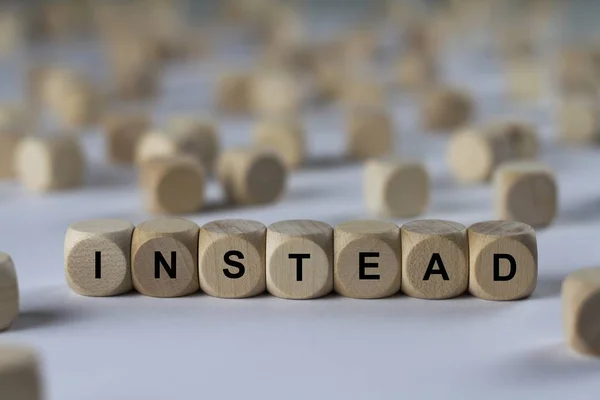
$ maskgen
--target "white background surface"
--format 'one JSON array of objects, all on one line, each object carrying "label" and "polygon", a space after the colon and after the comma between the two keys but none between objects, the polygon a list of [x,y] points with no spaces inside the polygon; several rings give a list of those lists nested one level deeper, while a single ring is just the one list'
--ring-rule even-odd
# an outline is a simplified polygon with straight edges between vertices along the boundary
[{"label": "white background surface", "polygon": [[[538,233],[540,274],[537,289],[530,299],[508,303],[490,302],[469,297],[440,301],[427,301],[400,296],[378,300],[352,300],[335,295],[312,301],[289,301],[265,295],[245,300],[215,299],[202,294],[176,299],[153,299],[134,294],[113,298],[84,298],[69,291],[63,275],[63,239],[68,224],[86,218],[124,218],[136,223],[152,217],[144,213],[134,171],[104,163],[103,141],[99,132],[90,132],[84,139],[91,165],[85,189],[42,196],[28,193],[16,183],[0,183],[0,248],[14,256],[21,284],[22,312],[13,329],[0,335],[0,343],[25,343],[39,347],[43,359],[46,385],[50,400],[245,398],[278,399],[336,398],[353,399],[411,399],[416,398],[468,399],[545,398],[592,399],[600,390],[600,361],[584,358],[566,349],[561,328],[560,282],[570,270],[599,264],[600,196],[600,152],[595,149],[564,149],[554,143],[553,101],[524,104],[509,103],[502,92],[503,85],[495,60],[487,58],[485,46],[447,59],[444,68],[447,80],[472,88],[479,103],[478,121],[496,115],[514,114],[536,123],[545,138],[542,158],[556,170],[560,191],[560,214],[554,225]],[[207,193],[212,206],[189,218],[200,224],[220,218],[250,218],[266,223],[293,218],[319,219],[333,225],[346,220],[368,217],[363,207],[361,166],[335,162],[343,150],[343,115],[334,109],[311,109],[306,118],[312,162],[290,177],[288,192],[282,202],[270,206],[236,209],[219,208],[220,188],[212,182]],[[443,218],[467,224],[493,218],[491,188],[485,185],[465,187],[454,183],[445,168],[445,137],[420,133],[415,104],[404,94],[389,98],[398,124],[398,154],[423,158],[432,175],[432,201],[425,218]],[[165,78],[166,96],[155,106],[158,123],[176,111],[210,111],[211,80],[216,69],[209,61],[170,67]],[[251,119],[221,120],[223,147],[250,142]],[[6,73],[19,74],[18,61],[3,64]],[[7,78],[1,93],[8,99],[15,81]],[[94,57],[82,46],[82,64],[93,64]]]}]

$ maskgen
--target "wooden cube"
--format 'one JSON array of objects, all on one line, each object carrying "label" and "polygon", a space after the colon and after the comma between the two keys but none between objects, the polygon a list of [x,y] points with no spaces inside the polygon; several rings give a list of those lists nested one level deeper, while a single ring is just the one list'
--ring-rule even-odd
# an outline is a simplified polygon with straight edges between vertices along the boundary
[{"label": "wooden cube", "polygon": [[9,329],[12,324],[19,314],[19,294],[18,281],[14,264],[12,258],[6,253],[0,252],[0,332]]},{"label": "wooden cube", "polygon": [[537,283],[538,269],[537,263],[538,257],[536,233],[532,227],[524,223],[511,221],[487,221],[474,224],[468,228],[469,256],[470,271],[469,276],[469,292],[473,295],[483,299],[500,301],[521,299],[530,296],[535,289]]},{"label": "wooden cube", "polygon": [[232,148],[221,154],[218,164],[218,177],[223,187],[228,201],[236,204],[247,205],[271,203],[281,198],[286,189],[288,173],[283,160],[279,154],[269,149],[253,148]]},{"label": "wooden cube", "polygon": [[155,297],[178,297],[191,294],[199,290],[198,269],[198,248],[199,226],[188,220],[173,218],[162,218],[143,222],[135,228],[132,236],[131,261],[133,285],[136,290],[144,295]]},{"label": "wooden cube", "polygon": [[347,142],[347,153],[350,158],[360,160],[364,160],[384,156],[393,152],[395,147],[395,127],[391,116],[384,109],[356,109],[350,112],[348,119]]},{"label": "wooden cube", "polygon": [[593,53],[589,49],[575,48],[566,51],[559,55],[558,66],[558,72],[559,86],[562,92],[568,95],[574,95],[596,96],[600,83],[596,61]]},{"label": "wooden cube", "polygon": [[0,179],[9,179],[15,177],[14,164],[14,154],[19,143],[22,138],[28,131],[30,127],[29,122],[30,117],[24,109],[14,106],[5,106],[0,109]]},{"label": "wooden cube", "polygon": [[266,244],[266,227],[259,221],[239,220],[222,220],[210,222],[201,227],[199,241],[199,278],[201,290],[212,296],[224,298],[244,298],[254,296],[264,292],[266,288],[265,252]]},{"label": "wooden cube", "polygon": [[150,128],[151,122],[148,115],[141,113],[117,113],[109,116],[105,122],[106,150],[107,158],[111,163],[122,164],[132,164],[135,159],[135,151],[140,140],[147,132]]},{"label": "wooden cube", "polygon": [[469,272],[467,229],[462,225],[451,221],[435,220],[419,220],[405,223],[401,229],[402,257],[402,292],[409,296],[426,299],[445,299],[460,296],[468,290]]},{"label": "wooden cube", "polygon": [[559,107],[558,116],[559,134],[561,141],[570,144],[598,144],[600,141],[600,108],[596,99],[591,99],[587,97],[565,97]]},{"label": "wooden cube", "polygon": [[549,85],[546,81],[545,70],[547,66],[542,64],[538,61],[526,58],[518,58],[509,62],[507,68],[507,89],[509,96],[516,100],[526,101],[539,99],[543,94],[545,87]]},{"label": "wooden cube", "polygon": [[515,159],[522,160],[535,160],[539,154],[540,142],[538,134],[533,125],[528,123],[519,121],[506,120],[493,123],[491,123],[487,129],[493,134],[502,135],[506,135],[507,137]]},{"label": "wooden cube", "polygon": [[43,192],[69,189],[82,186],[85,178],[86,166],[84,154],[77,138],[66,135],[39,137],[29,137],[21,141],[17,149],[15,157],[15,168],[17,176],[24,186],[32,191]]},{"label": "wooden cube", "polygon": [[544,227],[550,224],[556,216],[558,192],[556,180],[553,172],[545,164],[533,162],[511,162],[504,164],[497,169],[494,176],[495,215],[498,219],[519,221],[537,228]]},{"label": "wooden cube", "polygon": [[384,87],[376,80],[352,76],[352,74],[350,74],[343,86],[341,93],[343,105],[351,109],[362,108],[373,109],[384,108],[387,104],[387,96]]},{"label": "wooden cube", "polygon": [[400,89],[412,91],[426,89],[435,84],[438,79],[438,68],[432,56],[418,52],[409,52],[401,57],[397,64],[397,82]]},{"label": "wooden cube", "polygon": [[305,90],[299,79],[294,73],[287,70],[273,69],[267,69],[256,74],[252,80],[250,90],[251,106],[255,114],[262,117],[293,118],[300,113],[306,97]]},{"label": "wooden cube", "polygon": [[77,222],[69,226],[66,234],[64,248],[64,265],[67,282],[70,288],[77,293],[85,296],[104,297],[123,294],[132,290],[131,267],[131,242],[134,225],[127,221],[116,219],[97,219]]},{"label": "wooden cube", "polygon": [[278,297],[290,299],[311,299],[321,297],[330,293],[333,288],[333,229],[323,222],[306,220],[291,220],[275,222],[267,228],[266,260],[267,290],[272,294]]},{"label": "wooden cube", "polygon": [[469,94],[464,91],[452,88],[441,88],[436,90],[431,91],[425,95],[421,108],[421,119],[423,127],[428,130],[437,131],[450,131],[467,124],[472,117],[475,111],[475,106],[473,101]]},{"label": "wooden cube", "polygon": [[599,322],[598,316],[600,312],[600,267],[581,269],[570,273],[563,282],[562,287],[562,300],[563,328],[567,344],[573,349],[583,354],[596,356],[600,356],[600,337],[598,336]]},{"label": "wooden cube", "polygon": [[144,202],[147,210],[154,213],[163,214],[181,214],[197,212],[201,209],[204,203],[204,198],[206,175],[204,168],[196,159],[186,156],[167,156],[153,158],[141,164],[140,181],[144,196]]},{"label": "wooden cube", "polygon": [[217,81],[216,102],[217,107],[221,112],[235,114],[248,113],[251,109],[251,98],[250,94],[252,85],[252,78],[251,74],[243,72],[231,73],[221,75]]},{"label": "wooden cube", "polygon": [[389,158],[391,159],[376,159],[369,161],[365,164],[363,182],[363,191],[367,210],[372,214],[386,217],[399,218],[408,218],[422,214],[428,208],[430,195],[430,179],[426,168],[421,162],[405,161]]},{"label": "wooden cube", "polygon": [[301,165],[304,161],[306,157],[306,146],[305,133],[303,127],[298,121],[294,120],[275,118],[270,118],[259,123],[255,128],[253,141],[255,146],[271,149],[279,153],[287,168],[294,169]]},{"label": "wooden cube", "polygon": [[496,168],[502,163],[516,158],[516,154],[509,135],[499,134],[495,131],[470,127],[460,130],[454,134],[452,136],[448,146],[447,158],[451,173],[459,181],[465,183],[475,183],[488,181],[492,176]]},{"label": "wooden cube", "polygon": [[401,268],[401,261],[400,230],[396,224],[385,221],[367,220],[363,221],[352,221],[339,224],[334,228],[334,288],[337,293],[347,297],[368,299],[388,297],[395,294],[400,290]]},{"label": "wooden cube", "polygon": [[8,400],[41,400],[44,394],[41,376],[39,357],[37,351],[30,347],[11,345],[2,345],[0,348],[0,385],[2,398]]},{"label": "wooden cube", "polygon": [[115,71],[113,75],[114,86],[113,90],[116,97],[124,101],[147,100],[157,97],[161,90],[160,83],[160,75],[157,69],[149,66],[140,66],[134,67],[124,67]]}]

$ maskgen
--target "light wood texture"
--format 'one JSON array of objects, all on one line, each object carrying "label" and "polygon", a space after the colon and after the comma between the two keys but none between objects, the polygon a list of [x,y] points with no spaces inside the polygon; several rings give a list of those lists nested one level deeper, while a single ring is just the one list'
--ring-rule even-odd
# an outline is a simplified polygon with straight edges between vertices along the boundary
[{"label": "light wood texture", "polygon": [[401,229],[402,261],[402,292],[409,296],[426,299],[446,299],[462,295],[467,291],[469,278],[468,244],[466,227],[455,222],[439,220],[419,220],[405,223]]},{"label": "light wood texture", "polygon": [[232,148],[222,153],[218,163],[218,170],[217,174],[226,194],[228,201],[242,205],[263,204],[273,202],[281,198],[287,186],[288,172],[280,155],[272,150],[257,148]]},{"label": "light wood texture", "polygon": [[212,296],[226,298],[244,298],[254,296],[264,292],[266,288],[266,260],[265,256],[266,246],[266,228],[262,223],[254,221],[237,219],[213,221],[201,227],[199,239],[199,277],[201,290]]},{"label": "light wood texture", "polygon": [[475,112],[475,105],[469,94],[464,91],[452,88],[437,88],[429,91],[424,97],[423,103],[421,105],[421,119],[422,125],[425,129],[435,131],[451,131],[459,128],[467,124],[472,118]]},{"label": "light wood texture", "polygon": [[42,382],[38,352],[32,348],[23,346],[11,345],[2,345],[0,348],[0,391],[3,399],[10,400],[42,400],[44,392]]},{"label": "light wood texture", "polygon": [[372,214],[386,217],[401,218],[415,217],[426,211],[430,200],[430,179],[427,169],[421,162],[411,161],[404,161],[392,158],[371,160],[365,163],[363,178],[363,190],[367,211]]},{"label": "light wood texture", "polygon": [[538,134],[533,125],[525,122],[508,120],[498,121],[494,123],[490,123],[486,129],[493,135],[503,135],[507,136],[514,158],[520,160],[535,160],[538,156],[540,149],[540,142]]},{"label": "light wood texture", "polygon": [[192,213],[200,210],[203,206],[206,180],[206,174],[204,168],[196,159],[186,156],[166,156],[148,160],[141,165],[140,180],[144,195],[144,202],[146,209],[153,213],[166,214],[177,214]]},{"label": "light wood texture", "polygon": [[547,85],[545,73],[547,66],[534,59],[519,57],[508,62],[506,74],[508,95],[515,100],[524,101],[529,101],[538,99],[542,96]]},{"label": "light wood texture", "polygon": [[402,55],[397,64],[397,82],[400,89],[404,90],[413,91],[427,89],[436,83],[438,79],[438,69],[433,57],[427,55],[420,52],[411,52]]},{"label": "light wood texture", "polygon": [[266,260],[267,290],[272,294],[278,297],[290,299],[311,299],[321,297],[330,293],[333,289],[333,229],[323,222],[307,220],[291,220],[276,222],[267,228]]},{"label": "light wood texture", "polygon": [[29,137],[21,141],[17,149],[15,157],[15,168],[17,176],[23,185],[31,191],[42,192],[75,188],[83,185],[86,168],[86,163],[82,149],[77,138],[65,135],[48,137]]},{"label": "light wood texture", "polygon": [[361,160],[385,156],[393,152],[395,148],[395,135],[396,135],[394,123],[388,112],[383,109],[353,109],[348,116],[347,145],[347,155],[351,158]]},{"label": "light wood texture", "polygon": [[559,136],[562,142],[569,144],[581,145],[588,144],[596,144],[600,143],[600,107],[597,99],[592,99],[588,97],[570,96],[563,98],[559,106],[558,114]]},{"label": "light wood texture", "polygon": [[587,355],[600,356],[600,338],[598,334],[600,323],[598,316],[600,312],[600,268],[595,267],[582,269],[570,273],[562,283],[562,303],[563,329],[567,344],[576,351]]},{"label": "light wood texture", "polygon": [[33,124],[31,122],[32,116],[29,116],[25,109],[12,105],[8,105],[0,108],[0,179],[7,179],[15,177],[14,164],[14,154],[19,142],[29,130]]},{"label": "light wood texture", "polygon": [[299,121],[293,120],[276,118],[272,118],[259,122],[254,131],[253,143],[257,146],[271,149],[279,153],[285,164],[290,169],[295,169],[303,163],[306,157],[306,146],[305,133],[303,128]]},{"label": "light wood texture", "polygon": [[471,225],[468,229],[469,253],[469,292],[473,295],[482,299],[502,301],[507,300],[516,300],[530,296],[535,289],[537,282],[538,268],[537,263],[538,257],[536,233],[532,227],[521,222],[505,221],[487,221]]},{"label": "light wood texture", "polygon": [[11,179],[15,177],[14,158],[15,153],[21,138],[19,135],[11,134],[7,133],[7,134],[0,133],[0,180],[7,179]]},{"label": "light wood texture", "polygon": [[66,233],[64,247],[64,265],[67,283],[72,290],[84,296],[103,297],[118,295],[131,291],[132,287],[130,256],[132,235],[134,228],[133,224],[125,220],[113,219],[97,219],[77,222],[69,226]]},{"label": "light wood texture", "polygon": [[511,144],[510,136],[496,133],[496,131],[469,127],[460,130],[452,135],[448,148],[447,157],[448,163],[453,176],[459,181],[465,183],[475,183],[488,181],[492,176],[496,168],[502,163],[515,158],[515,153],[514,148]]},{"label": "light wood texture", "polygon": [[342,88],[341,94],[341,98],[343,105],[351,109],[362,108],[366,108],[370,109],[375,108],[384,108],[387,102],[386,93],[381,83],[373,79],[370,79],[350,73],[345,82]]},{"label": "light wood texture", "polygon": [[347,297],[369,299],[388,297],[400,291],[401,267],[401,260],[400,231],[397,225],[388,221],[363,220],[361,221],[351,221],[339,224],[334,228],[334,288],[337,293]]},{"label": "light wood texture", "polygon": [[18,281],[13,260],[7,253],[0,252],[0,332],[9,328],[17,317],[19,313],[19,294]]},{"label": "light wood texture", "polygon": [[511,162],[504,164],[497,169],[494,175],[494,187],[495,215],[497,219],[519,221],[538,228],[550,225],[555,218],[557,213],[558,191],[555,176],[547,165],[537,162]]},{"label": "light wood texture", "polygon": [[178,297],[191,294],[199,290],[198,265],[198,247],[199,227],[194,223],[188,220],[173,218],[162,218],[143,222],[135,228],[132,239],[131,258],[132,276],[134,288],[142,294],[154,297]]},{"label": "light wood texture", "polygon": [[244,72],[233,72],[221,75],[217,81],[216,98],[216,104],[218,109],[223,113],[236,114],[248,113],[251,109],[251,97],[250,95],[252,83],[252,77],[250,73]]},{"label": "light wood texture", "polygon": [[558,75],[559,87],[562,92],[568,96],[573,95],[596,96],[600,83],[599,77],[597,71],[597,62],[594,54],[587,49],[577,48],[571,48],[559,55],[558,66]]},{"label": "light wood texture", "polygon": [[139,141],[147,132],[150,129],[151,123],[150,117],[146,114],[142,113],[117,113],[109,115],[105,121],[104,129],[106,140],[106,154],[107,158],[111,163],[120,164],[132,164],[135,160],[135,152]]},{"label": "light wood texture", "polygon": [[300,111],[304,103],[306,96],[305,90],[301,84],[299,78],[293,73],[287,70],[270,68],[259,72],[252,78],[250,93],[252,109],[256,115],[264,117],[277,117],[294,118]]}]

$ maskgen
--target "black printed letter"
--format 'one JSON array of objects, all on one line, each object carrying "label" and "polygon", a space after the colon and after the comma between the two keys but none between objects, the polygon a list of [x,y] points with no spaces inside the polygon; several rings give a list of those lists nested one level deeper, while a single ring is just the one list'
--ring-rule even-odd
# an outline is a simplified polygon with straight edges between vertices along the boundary
[{"label": "black printed letter", "polygon": [[174,251],[171,252],[171,265],[169,265],[165,259],[160,251],[155,251],[155,279],[160,279],[160,270],[161,264],[171,279],[176,279],[176,252]]},{"label": "black printed letter", "polygon": [[[508,254],[494,254],[494,281],[508,281],[514,278],[516,271],[516,261],[512,255]],[[500,259],[505,259],[509,261],[510,267],[510,271],[507,275],[503,276],[500,275]]]},{"label": "black printed letter", "polygon": [[245,269],[244,265],[240,262],[231,260],[232,255],[233,256],[243,260],[245,256],[240,251],[232,250],[225,253],[224,258],[224,262],[228,265],[237,268],[239,272],[233,273],[227,268],[223,269],[223,273],[224,273],[226,277],[233,279],[241,278],[245,274]]},{"label": "black printed letter", "polygon": [[379,252],[359,252],[359,280],[379,280],[381,276],[377,274],[371,275],[366,275],[365,268],[378,268],[378,263],[368,263],[364,261],[368,257],[379,257]]},{"label": "black printed letter", "polygon": [[[433,253],[423,279],[424,281],[428,281],[432,274],[438,274],[442,275],[443,280],[450,280],[440,255],[439,253]],[[438,269],[434,269],[437,262]]]},{"label": "black printed letter", "polygon": [[302,281],[302,260],[304,259],[308,259],[310,258],[310,254],[289,254],[289,258],[292,259],[296,259],[296,280],[298,281]]}]

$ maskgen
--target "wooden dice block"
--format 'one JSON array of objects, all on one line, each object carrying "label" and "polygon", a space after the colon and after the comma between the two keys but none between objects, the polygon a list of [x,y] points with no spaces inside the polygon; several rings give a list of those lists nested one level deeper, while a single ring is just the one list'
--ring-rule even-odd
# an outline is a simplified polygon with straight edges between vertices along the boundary
[{"label": "wooden dice block", "polygon": [[181,214],[197,212],[201,209],[204,203],[204,198],[206,175],[204,168],[196,159],[186,156],[168,156],[149,159],[141,165],[140,181],[144,194],[145,207],[151,212],[162,214]]},{"label": "wooden dice block", "polygon": [[263,147],[271,149],[277,152],[281,157],[287,168],[294,169],[301,165],[305,159],[306,155],[306,143],[304,129],[298,121],[286,119],[272,118],[260,122],[255,129],[253,141],[257,147]]},{"label": "wooden dice block", "polygon": [[14,158],[15,153],[21,139],[20,135],[0,133],[0,180],[13,178],[15,174],[14,163],[15,163]]},{"label": "wooden dice block", "polygon": [[216,100],[217,107],[221,112],[234,114],[247,113],[252,109],[250,95],[252,84],[252,78],[251,74],[242,72],[221,75],[217,81]]},{"label": "wooden dice block", "polygon": [[438,69],[433,58],[420,52],[409,52],[401,57],[397,64],[397,80],[399,88],[412,91],[422,89],[426,89],[436,82],[438,78]]},{"label": "wooden dice block", "polygon": [[226,298],[244,298],[254,296],[264,292],[266,288],[265,254],[266,244],[266,228],[262,223],[248,220],[220,220],[211,222],[201,227],[199,241],[199,278],[202,291],[212,296]]},{"label": "wooden dice block", "polygon": [[596,144],[600,142],[600,108],[596,99],[591,100],[586,97],[565,97],[559,107],[558,114],[559,133],[561,141],[571,144]]},{"label": "wooden dice block", "polygon": [[18,282],[15,267],[12,258],[6,253],[0,252],[0,332],[9,328],[17,317],[19,312],[19,295]]},{"label": "wooden dice block", "polygon": [[117,219],[101,219],[76,222],[69,226],[65,237],[64,256],[66,280],[71,289],[77,293],[85,296],[102,297],[118,295],[131,291],[132,287],[130,256],[131,248],[131,240],[134,227],[130,222]]},{"label": "wooden dice block", "polygon": [[571,49],[560,54],[558,62],[558,74],[559,86],[562,92],[569,95],[583,95],[587,96],[591,95],[595,96],[599,87],[600,82],[597,69],[597,64],[593,54],[588,49]]},{"label": "wooden dice block", "polygon": [[80,129],[85,128],[100,121],[104,111],[105,101],[98,89],[88,82],[79,82],[76,84],[62,89],[61,100],[54,105],[54,111],[66,127]]},{"label": "wooden dice block", "polygon": [[150,128],[151,122],[148,115],[139,113],[121,113],[110,115],[105,122],[106,150],[107,158],[110,162],[118,164],[132,164],[135,160],[135,151],[140,140],[147,132]]},{"label": "wooden dice block", "polygon": [[507,88],[509,96],[516,100],[536,100],[542,95],[546,85],[544,73],[546,66],[537,61],[528,59],[519,58],[509,62],[507,68]]},{"label": "wooden dice block", "polygon": [[220,147],[217,129],[214,122],[208,119],[204,119],[187,116],[180,116],[172,118],[167,124],[166,130],[176,143],[180,152],[194,156],[204,167],[207,173],[212,173],[215,167],[216,160],[218,156]]},{"label": "wooden dice block", "polygon": [[405,218],[414,217],[423,213],[428,207],[430,195],[430,181],[428,171],[421,162],[405,161],[394,159],[376,159],[369,161],[365,164],[363,183],[363,191],[367,209],[371,214],[395,218]]},{"label": "wooden dice block", "polygon": [[514,148],[511,144],[510,136],[503,134],[497,134],[496,131],[489,131],[485,129],[469,128],[464,128],[453,134],[449,143],[447,155],[448,163],[453,176],[459,181],[465,183],[475,183],[488,181],[492,176],[494,171],[500,164],[516,157]]},{"label": "wooden dice block", "polygon": [[266,260],[267,290],[272,294],[278,297],[290,299],[311,299],[321,297],[330,293],[333,288],[333,229],[323,222],[306,220],[278,221],[267,228]]},{"label": "wooden dice block", "polygon": [[600,338],[598,334],[600,322],[598,318],[600,311],[600,268],[587,268],[573,272],[567,276],[562,285],[563,328],[567,344],[576,351],[587,355],[600,356]]},{"label": "wooden dice block", "polygon": [[158,70],[150,66],[140,66],[135,67],[133,66],[120,68],[113,72],[112,78],[114,83],[113,91],[117,98],[126,101],[145,100],[155,98],[160,92],[160,75]]},{"label": "wooden dice block", "polygon": [[0,391],[3,399],[9,400],[41,400],[43,397],[43,389],[38,355],[36,350],[28,347],[11,345],[2,345],[0,348]]},{"label": "wooden dice block", "polygon": [[136,227],[133,233],[131,253],[131,261],[133,285],[136,290],[142,294],[154,297],[178,297],[191,294],[199,290],[198,269],[198,247],[199,227],[194,223],[188,220],[172,218],[163,218],[144,222]]},{"label": "wooden dice block", "polygon": [[268,149],[254,148],[233,148],[222,153],[218,163],[218,177],[224,189],[227,200],[235,204],[247,205],[271,203],[279,199],[285,192],[288,173],[283,160],[278,153]]},{"label": "wooden dice block", "polygon": [[450,131],[458,128],[468,123],[474,113],[474,104],[469,94],[463,91],[451,88],[440,88],[442,89],[433,90],[425,95],[421,109],[421,117],[423,128],[434,131]]},{"label": "wooden dice block", "polygon": [[305,91],[298,78],[294,73],[285,70],[270,69],[260,72],[255,75],[252,81],[250,90],[251,104],[253,110],[256,115],[264,117],[289,118],[294,118],[301,110],[306,96]]},{"label": "wooden dice block", "polygon": [[27,112],[23,109],[13,106],[0,107],[0,179],[7,179],[15,177],[14,164],[14,154],[19,143],[22,138],[29,130],[29,124]]},{"label": "wooden dice block", "polygon": [[409,296],[426,299],[444,299],[459,296],[467,291],[469,278],[467,230],[463,225],[454,222],[438,220],[420,220],[405,223],[401,229],[402,257],[402,291]]},{"label": "wooden dice block", "polygon": [[488,221],[474,224],[468,228],[469,254],[470,271],[469,276],[469,292],[473,295],[482,299],[502,301],[507,300],[515,300],[527,297],[532,294],[536,287],[538,270],[537,263],[538,255],[536,234],[534,229],[530,226],[521,222],[505,221]]},{"label": "wooden dice block", "polygon": [[393,152],[395,147],[395,130],[394,123],[391,116],[384,109],[355,109],[350,113],[348,118],[347,143],[347,152],[348,156],[354,159],[362,160],[384,156]]},{"label": "wooden dice block", "polygon": [[77,139],[71,136],[65,136],[41,137],[30,137],[21,141],[17,149],[15,157],[15,169],[19,179],[25,187],[32,191],[41,192],[69,189],[82,186],[86,169],[86,164],[83,151]]},{"label": "wooden dice block", "polygon": [[400,230],[396,224],[385,221],[351,221],[336,225],[334,232],[334,287],[336,292],[346,297],[370,299],[388,297],[398,292],[400,288],[401,270],[401,263]]},{"label": "wooden dice block", "polygon": [[492,134],[502,135],[506,135],[515,158],[519,160],[535,160],[538,156],[540,145],[539,137],[534,127],[529,123],[517,121],[499,121],[501,122],[491,123],[488,129]]},{"label": "wooden dice block", "polygon": [[532,162],[512,162],[504,164],[497,169],[494,175],[495,214],[497,219],[519,221],[537,228],[548,226],[554,219],[557,212],[557,183],[553,172],[544,164]]},{"label": "wooden dice block", "polygon": [[341,93],[343,105],[351,109],[362,108],[372,109],[375,108],[384,108],[387,102],[386,93],[383,86],[375,80],[355,77],[350,76],[343,85]]}]

